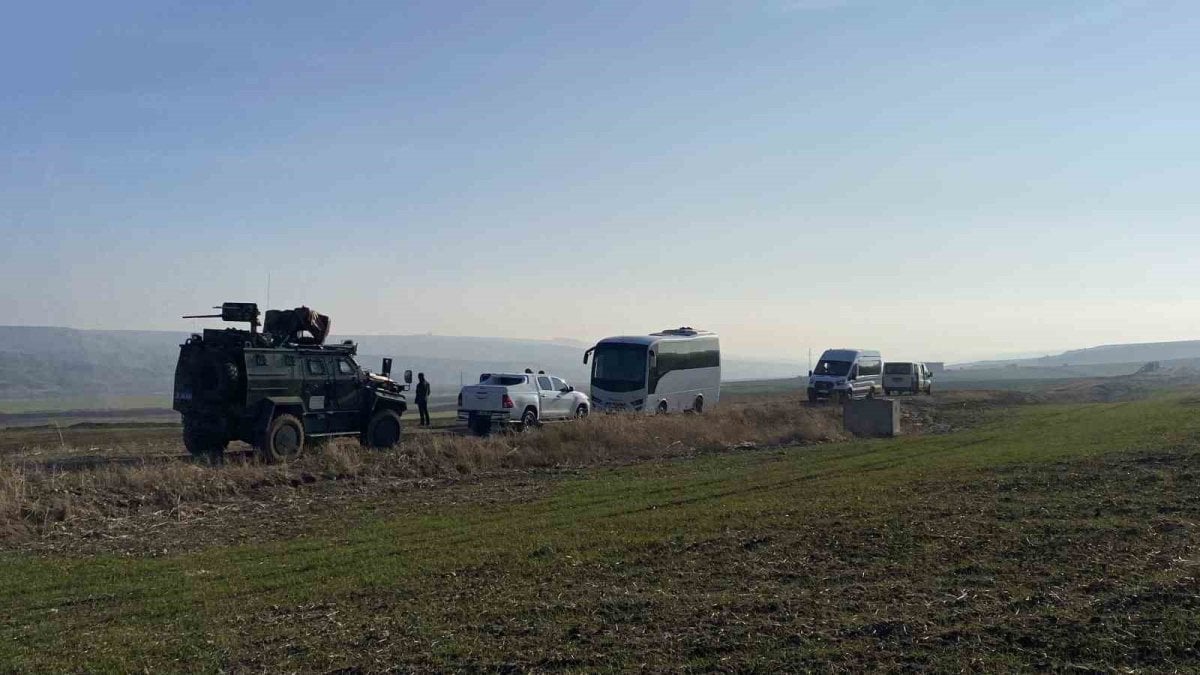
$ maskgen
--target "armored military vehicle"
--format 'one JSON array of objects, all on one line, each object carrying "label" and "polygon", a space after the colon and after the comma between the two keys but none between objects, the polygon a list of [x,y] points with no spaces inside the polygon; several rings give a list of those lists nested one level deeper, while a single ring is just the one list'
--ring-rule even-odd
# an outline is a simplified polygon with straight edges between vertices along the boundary
[{"label": "armored military vehicle", "polygon": [[391,359],[384,359],[380,375],[363,370],[356,361],[357,347],[353,342],[325,345],[331,325],[328,317],[306,308],[267,311],[261,332],[257,304],[224,302],[220,314],[187,316],[183,318],[219,318],[228,322],[248,323],[250,328],[205,329],[202,334],[194,334],[181,346],[175,374],[173,408],[182,414],[184,444],[193,456],[218,460],[231,440],[241,440],[254,446],[266,461],[277,462],[299,457],[305,446],[337,436],[357,436],[365,446],[383,448],[398,444],[402,430],[401,418],[407,407],[403,392],[412,381],[411,371],[405,371],[403,384],[390,378]]}]

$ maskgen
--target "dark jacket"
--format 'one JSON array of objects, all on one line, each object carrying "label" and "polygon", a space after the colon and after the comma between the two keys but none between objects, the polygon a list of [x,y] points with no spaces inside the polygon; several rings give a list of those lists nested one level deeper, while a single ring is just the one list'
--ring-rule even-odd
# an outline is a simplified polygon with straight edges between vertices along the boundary
[{"label": "dark jacket", "polygon": [[420,402],[427,401],[431,391],[430,383],[428,381],[418,382],[416,386],[415,395],[416,401]]}]

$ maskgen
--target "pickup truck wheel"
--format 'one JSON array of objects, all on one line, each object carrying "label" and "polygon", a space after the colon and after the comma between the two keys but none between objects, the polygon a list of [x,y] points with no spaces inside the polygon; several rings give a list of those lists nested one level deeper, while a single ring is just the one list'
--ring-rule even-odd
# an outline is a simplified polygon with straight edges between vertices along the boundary
[{"label": "pickup truck wheel", "polygon": [[300,455],[304,446],[304,431],[301,422],[294,416],[290,414],[281,414],[272,421],[265,435],[264,441],[261,445],[261,453],[264,460],[271,463],[284,462],[294,459]]},{"label": "pickup truck wheel", "polygon": [[704,404],[703,397],[698,396],[694,401],[693,410],[693,414],[703,414]]},{"label": "pickup truck wheel", "polygon": [[663,400],[658,405],[656,409],[656,414],[666,414],[668,411],[668,405],[667,401]]},{"label": "pickup truck wheel", "polygon": [[587,416],[589,411],[586,404],[579,404],[575,411],[575,418],[582,418]]},{"label": "pickup truck wheel", "polygon": [[473,414],[468,417],[468,428],[470,432],[477,436],[488,436],[491,430],[491,421],[489,418]]},{"label": "pickup truck wheel", "polygon": [[538,425],[538,418],[537,411],[532,408],[527,408],[522,415],[521,420],[521,431],[529,431]]},{"label": "pickup truck wheel", "polygon": [[365,437],[367,446],[378,449],[384,449],[393,447],[399,443],[402,433],[402,423],[400,415],[393,410],[386,409],[377,411],[372,417],[367,427]]}]

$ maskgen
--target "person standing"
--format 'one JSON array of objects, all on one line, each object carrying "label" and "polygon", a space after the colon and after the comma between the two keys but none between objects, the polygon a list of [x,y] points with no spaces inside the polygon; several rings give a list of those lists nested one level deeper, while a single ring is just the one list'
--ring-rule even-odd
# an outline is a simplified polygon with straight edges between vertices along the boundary
[{"label": "person standing", "polygon": [[426,379],[424,373],[418,373],[418,381],[415,392],[415,398],[419,413],[420,419],[420,426],[431,426],[428,408],[428,400],[431,390],[430,384]]}]

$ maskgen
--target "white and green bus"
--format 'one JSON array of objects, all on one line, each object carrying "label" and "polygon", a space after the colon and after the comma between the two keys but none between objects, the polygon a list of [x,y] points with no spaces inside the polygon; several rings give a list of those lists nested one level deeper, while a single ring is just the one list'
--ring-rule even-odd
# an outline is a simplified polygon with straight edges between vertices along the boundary
[{"label": "white and green bus", "polygon": [[605,338],[584,353],[584,362],[592,364],[590,393],[594,411],[629,411],[655,413],[686,411],[700,413],[719,402],[721,371],[719,339],[715,333],[684,327],[641,336],[620,336]]}]

